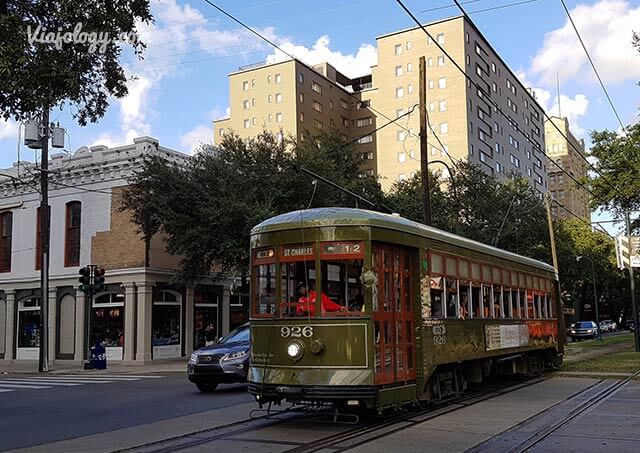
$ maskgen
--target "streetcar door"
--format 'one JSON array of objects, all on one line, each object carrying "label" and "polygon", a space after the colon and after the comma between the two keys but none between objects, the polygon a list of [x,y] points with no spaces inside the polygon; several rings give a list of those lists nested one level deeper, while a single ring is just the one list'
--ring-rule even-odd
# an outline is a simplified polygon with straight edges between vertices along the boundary
[{"label": "streetcar door", "polygon": [[374,294],[373,311],[375,350],[375,384],[385,384],[402,383],[415,379],[415,362],[413,306],[413,272],[415,251],[406,248],[378,244],[373,246],[373,267],[378,277],[377,294]]}]

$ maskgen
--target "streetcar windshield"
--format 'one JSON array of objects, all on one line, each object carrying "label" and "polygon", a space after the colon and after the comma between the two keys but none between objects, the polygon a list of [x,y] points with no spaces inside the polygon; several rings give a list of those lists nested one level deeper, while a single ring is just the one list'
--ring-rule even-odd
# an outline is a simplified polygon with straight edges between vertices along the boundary
[{"label": "streetcar windshield", "polygon": [[360,316],[364,313],[365,293],[360,280],[363,267],[363,244],[359,242],[323,242],[314,244],[284,245],[270,249],[254,251],[254,259],[252,273],[252,312],[255,316],[302,317]]}]

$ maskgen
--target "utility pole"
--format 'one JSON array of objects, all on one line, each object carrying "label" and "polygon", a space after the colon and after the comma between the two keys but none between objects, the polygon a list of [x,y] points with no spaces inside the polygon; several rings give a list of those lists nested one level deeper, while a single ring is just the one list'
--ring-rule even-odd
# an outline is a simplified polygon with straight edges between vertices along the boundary
[{"label": "utility pole", "polygon": [[556,296],[558,300],[557,306],[560,311],[557,315],[558,323],[558,334],[560,338],[565,338],[566,342],[564,311],[564,303],[562,299],[562,295],[559,278],[559,270],[556,245],[554,229],[553,228],[551,202],[551,195],[548,191],[545,195],[545,203],[550,240],[552,259],[553,266],[557,277],[558,277],[557,286],[557,292]]},{"label": "utility pole", "polygon": [[41,125],[42,131],[40,182],[41,201],[40,208],[40,239],[41,243],[40,252],[41,286],[41,294],[40,319],[41,323],[40,334],[39,367],[39,372],[49,372],[48,355],[49,346],[48,343],[48,330],[49,309],[48,305],[49,289],[49,254],[50,232],[50,208],[48,202],[48,169],[49,109],[47,106],[43,112]]},{"label": "utility pole", "polygon": [[631,262],[631,246],[632,242],[631,233],[630,212],[628,209],[625,216],[626,232],[628,237],[629,249],[630,253],[629,260],[629,268],[630,286],[631,296],[632,312],[634,329],[635,351],[640,353],[640,334],[639,330],[640,324],[638,318],[638,311],[635,290],[635,282],[634,269]]},{"label": "utility pole", "polygon": [[422,185],[423,199],[423,205],[424,225],[432,226],[429,183],[428,162],[427,127],[426,90],[426,64],[425,57],[421,56],[419,60],[419,114],[420,128],[419,132],[420,140],[421,164]]}]

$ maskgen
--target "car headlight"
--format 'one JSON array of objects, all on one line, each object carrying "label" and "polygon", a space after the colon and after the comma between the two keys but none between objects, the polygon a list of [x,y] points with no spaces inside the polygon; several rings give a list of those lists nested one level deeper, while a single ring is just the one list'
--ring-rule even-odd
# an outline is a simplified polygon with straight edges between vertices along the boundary
[{"label": "car headlight", "polygon": [[189,359],[188,363],[193,365],[197,364],[198,360],[198,356],[196,353],[192,353]]},{"label": "car headlight", "polygon": [[577,333],[576,332],[576,331],[572,329],[571,332],[573,334]]},{"label": "car headlight", "polygon": [[224,355],[221,360],[223,361],[227,361],[239,359],[245,357],[248,353],[247,349],[242,351],[238,351],[233,353],[229,353]]},{"label": "car headlight", "polygon": [[587,333],[593,333],[593,330],[595,329],[589,329],[588,328]]},{"label": "car headlight", "polygon": [[294,341],[290,343],[289,343],[287,347],[287,354],[291,359],[295,361],[299,360],[302,356],[304,351],[304,347],[303,346],[300,342]]}]

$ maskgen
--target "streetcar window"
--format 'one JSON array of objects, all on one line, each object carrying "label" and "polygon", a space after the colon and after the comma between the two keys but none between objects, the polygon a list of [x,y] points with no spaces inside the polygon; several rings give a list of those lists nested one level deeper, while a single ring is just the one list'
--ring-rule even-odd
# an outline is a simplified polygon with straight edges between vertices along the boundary
[{"label": "streetcar window", "polygon": [[518,274],[515,272],[511,272],[511,286],[517,287],[518,285]]},{"label": "streetcar window", "polygon": [[[322,292],[334,302],[342,307],[342,310],[350,312],[352,314],[362,314],[364,306],[364,291],[360,279],[363,266],[363,260],[359,259],[353,260],[321,260]],[[329,316],[331,313],[327,309],[324,316]],[[341,310],[335,310],[336,313]]]},{"label": "streetcar window", "polygon": [[458,317],[458,296],[457,281],[455,278],[445,277],[446,291],[446,317]]},{"label": "streetcar window", "polygon": [[492,276],[491,267],[489,266],[484,265],[482,266],[483,280],[485,282],[491,282],[492,280]]},{"label": "streetcar window", "polygon": [[447,257],[446,260],[446,274],[449,276],[457,276],[457,265],[456,260],[455,258]]},{"label": "streetcar window", "polygon": [[553,318],[553,301],[551,293],[547,293],[546,296],[547,303],[548,307],[548,309],[547,313],[549,318]]},{"label": "streetcar window", "polygon": [[276,311],[276,303],[275,299],[276,289],[276,279],[275,264],[261,264],[254,267],[254,272],[253,313],[259,315],[273,315]]},{"label": "streetcar window", "polygon": [[536,292],[535,294],[534,292],[535,311],[536,315],[535,317],[540,318],[542,317],[541,304],[541,298],[540,294]]},{"label": "streetcar window", "polygon": [[477,263],[471,263],[471,278],[474,280],[478,281],[482,280],[481,275],[480,269],[480,265]]},{"label": "streetcar window", "polygon": [[498,318],[504,318],[505,314],[502,310],[502,288],[498,285],[493,285],[493,310],[494,312],[493,317]]},{"label": "streetcar window", "polygon": [[443,257],[440,255],[431,253],[431,272],[434,273],[442,274],[443,272]]},{"label": "streetcar window", "polygon": [[482,297],[481,301],[483,309],[483,318],[492,318],[493,307],[492,296],[491,298],[492,287],[489,285],[483,285],[482,290]]},{"label": "streetcar window", "polygon": [[510,294],[510,289],[507,288],[503,288],[502,297],[503,313],[503,317],[508,318],[512,318],[511,303]]},{"label": "streetcar window", "polygon": [[519,317],[523,318],[527,318],[526,301],[526,294],[524,290],[518,290]]},{"label": "streetcar window", "polygon": [[479,285],[474,285],[471,289],[471,307],[474,318],[482,318],[482,314],[483,314],[482,310],[481,295],[481,289]]},{"label": "streetcar window", "polygon": [[[281,285],[280,314],[284,317],[302,316],[310,314],[305,310],[304,314],[302,308],[306,308],[301,305],[299,310],[298,305],[301,298],[306,296],[302,292],[308,292],[315,291],[316,279],[315,260],[307,260],[305,261],[289,262],[281,264]],[[308,305],[314,305],[314,302],[309,300]],[[314,307],[311,311],[315,311]]]},{"label": "streetcar window", "polygon": [[511,309],[511,317],[514,318],[519,318],[520,316],[517,298],[517,290],[513,289],[509,289],[509,294]]},{"label": "streetcar window", "polygon": [[440,318],[444,317],[443,300],[443,277],[435,276],[430,278],[430,288],[431,310],[431,317],[436,318]]},{"label": "streetcar window", "polygon": [[458,317],[465,319],[469,318],[472,309],[471,302],[471,283],[468,281],[460,281],[459,284],[460,300],[459,313]]},{"label": "streetcar window", "polygon": [[534,301],[533,294],[531,290],[527,290],[526,292],[527,310],[527,316],[530,320],[531,319],[535,318],[535,314]]},{"label": "streetcar window", "polygon": [[459,265],[460,276],[464,278],[469,278],[469,263],[468,261],[460,260]]}]

